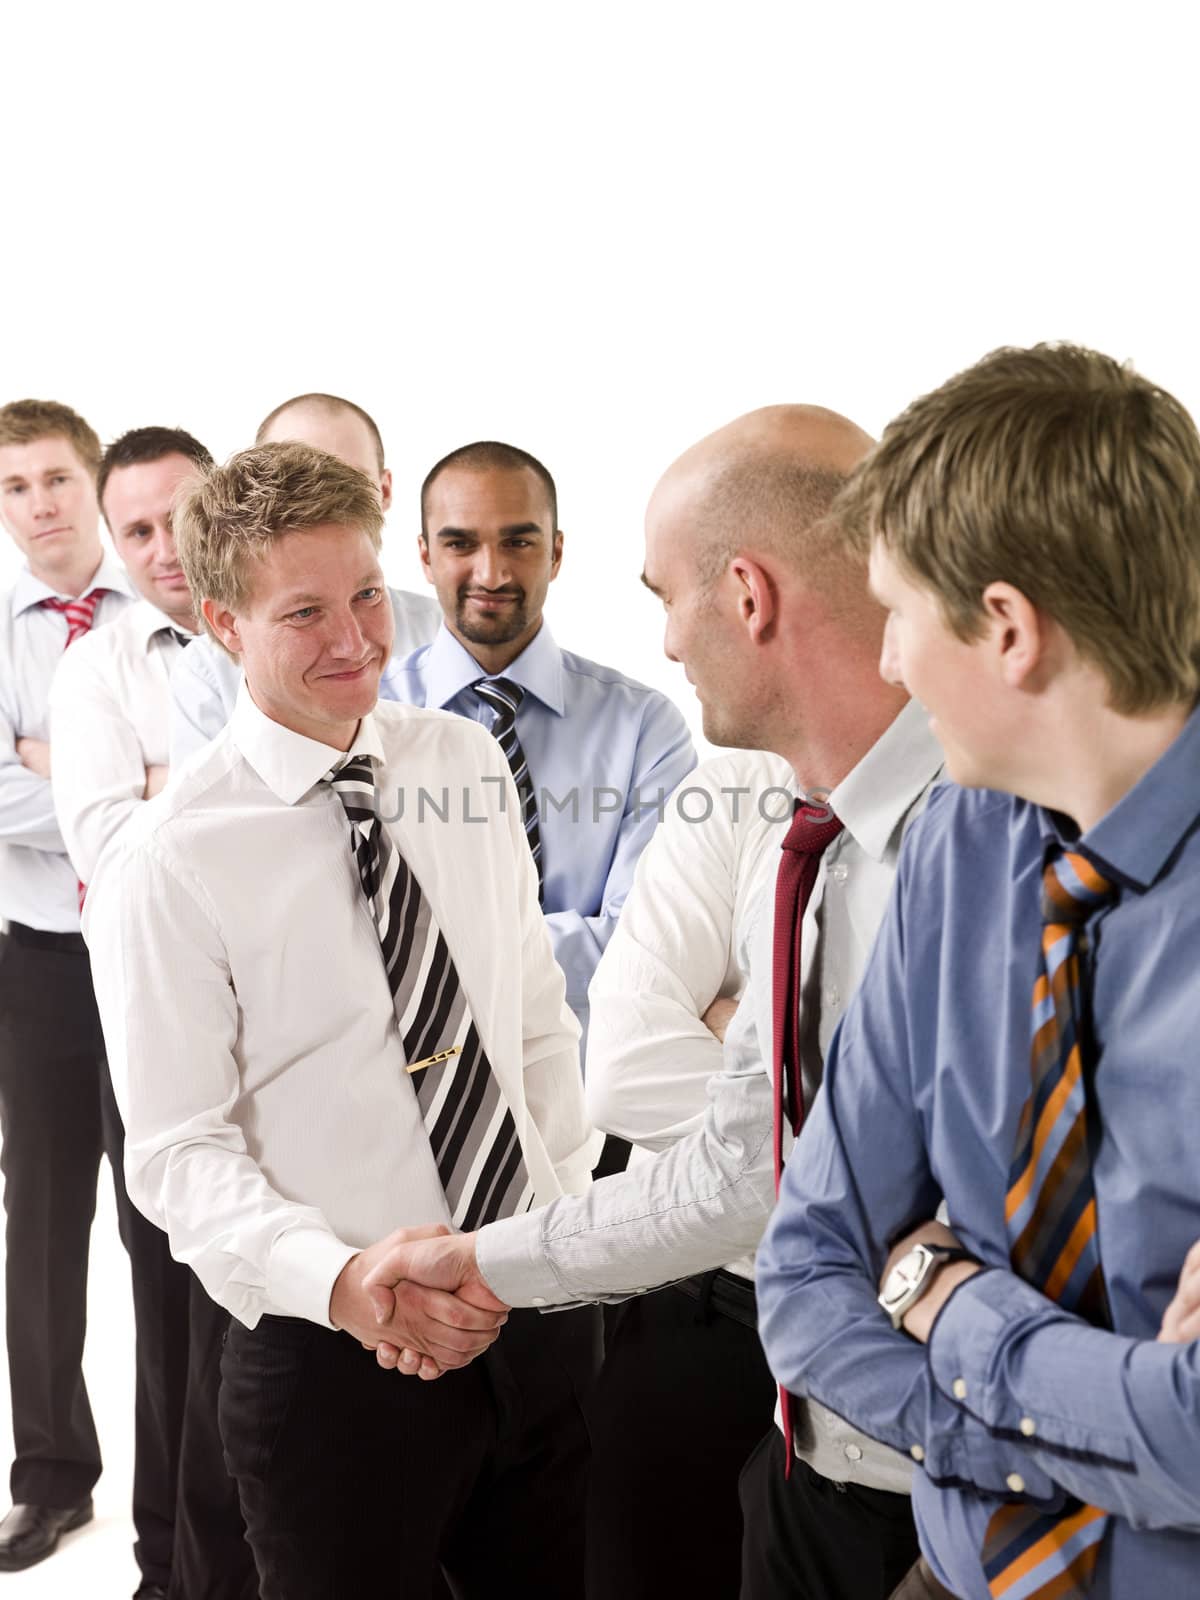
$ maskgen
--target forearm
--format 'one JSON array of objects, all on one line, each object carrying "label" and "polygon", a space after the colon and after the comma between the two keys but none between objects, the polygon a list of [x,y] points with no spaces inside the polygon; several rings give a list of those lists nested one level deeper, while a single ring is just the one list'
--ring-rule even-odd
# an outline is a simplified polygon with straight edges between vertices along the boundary
[{"label": "forearm", "polygon": [[997,1270],[982,1274],[956,1291],[935,1324],[929,1347],[929,1367],[935,1383],[944,1394],[959,1380],[967,1387],[965,1405],[1016,1456],[1027,1459],[1072,1495],[1108,1509],[1138,1527],[1200,1528],[1200,1344],[1161,1344],[1096,1329],[1068,1314],[1011,1272]]},{"label": "forearm", "polygon": [[501,1300],[517,1305],[617,1299],[721,1265],[757,1245],[773,1198],[770,1089],[764,1073],[724,1078],[701,1130],[633,1170],[594,1184],[585,1196],[560,1200],[539,1212],[489,1225],[479,1235],[479,1266],[489,1285]]}]

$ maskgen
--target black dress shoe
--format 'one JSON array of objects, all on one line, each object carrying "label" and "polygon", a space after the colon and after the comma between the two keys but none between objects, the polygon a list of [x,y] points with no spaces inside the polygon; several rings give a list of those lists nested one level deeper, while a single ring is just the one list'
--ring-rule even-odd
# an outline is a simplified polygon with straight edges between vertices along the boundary
[{"label": "black dress shoe", "polygon": [[91,1497],[70,1508],[49,1507],[37,1504],[16,1504],[0,1524],[0,1571],[18,1571],[38,1563],[54,1552],[61,1536],[90,1522],[94,1515]]}]

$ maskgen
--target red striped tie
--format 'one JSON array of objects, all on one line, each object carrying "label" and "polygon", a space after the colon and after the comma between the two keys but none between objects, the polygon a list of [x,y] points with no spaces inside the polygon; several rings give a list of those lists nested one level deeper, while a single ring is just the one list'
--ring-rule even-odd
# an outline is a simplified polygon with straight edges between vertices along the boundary
[{"label": "red striped tie", "polygon": [[[81,597],[65,600],[55,597],[47,597],[40,602],[41,607],[60,613],[66,617],[68,630],[64,650],[91,630],[94,624],[96,610],[101,598],[110,591],[105,588],[97,586]],[[82,911],[86,890],[85,884],[78,881],[78,902],[80,911]]]},{"label": "red striped tie", "polygon": [[[785,1117],[794,1137],[798,1136],[804,1119],[803,1085],[800,1059],[798,1015],[801,981],[801,934],[805,910],[815,885],[822,854],[844,826],[826,806],[797,801],[790,829],[785,837],[776,882],[772,973],[773,987],[774,1170],[776,1195],[779,1189],[783,1166],[783,1134]],[[791,1396],[780,1386],[781,1417],[786,1450],[785,1475],[790,1475],[793,1454]]]},{"label": "red striped tie", "polygon": [[64,649],[91,630],[94,624],[95,613],[100,600],[109,590],[98,587],[79,597],[67,600],[49,597],[40,602],[41,606],[64,615],[67,619],[68,631]]},{"label": "red striped tie", "polygon": [[[1099,1327],[1111,1326],[1099,1254],[1096,1211],[1089,1149],[1087,1067],[1092,1063],[1082,979],[1087,921],[1115,898],[1117,890],[1083,854],[1065,852],[1048,859],[1043,875],[1041,959],[1033,996],[1032,1088],[1021,1114],[1006,1200],[1006,1221],[1012,1262],[1016,1271],[1048,1297]],[[1004,1506],[990,1518],[983,1551],[984,1568],[992,1597],[1020,1594],[1022,1600],[1078,1600],[1088,1592],[1109,1517],[1103,1510],[1071,1499],[1061,1512],[1052,1516],[1020,1502]]]}]

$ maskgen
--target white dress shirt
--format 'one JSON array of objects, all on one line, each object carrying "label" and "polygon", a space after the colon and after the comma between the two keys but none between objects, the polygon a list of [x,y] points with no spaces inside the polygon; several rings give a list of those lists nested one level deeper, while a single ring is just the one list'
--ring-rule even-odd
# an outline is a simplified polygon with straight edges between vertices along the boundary
[{"label": "white dress shirt", "polygon": [[171,665],[185,648],[172,633],[178,625],[144,598],[126,610],[114,623],[77,641],[63,656],[49,691],[53,795],[62,836],[74,870],[85,884],[90,882],[102,850],[143,802],[147,767],[167,764]]},{"label": "white dress shirt", "polygon": [[[40,604],[57,593],[25,568],[11,590],[0,596],[0,917],[49,932],[79,932],[78,875],[68,859],[54,807],[51,783],[24,768],[16,755],[15,743],[21,737],[49,740],[48,702],[51,682],[64,655],[69,625],[65,616]],[[109,590],[97,603],[93,627],[109,625],[132,603],[127,576],[114,558],[106,554],[84,591],[99,587]],[[84,641],[79,639],[69,648],[76,651]]]},{"label": "white dress shirt", "polygon": [[[243,686],[230,724],[159,795],[141,808],[99,861],[83,916],[114,1085],[126,1128],[126,1176],[134,1202],[169,1234],[173,1255],[194,1269],[210,1295],[250,1327],[266,1312],[304,1317],[327,1327],[332,1284],[353,1252],[400,1226],[448,1222],[446,1203],[405,1061],[372,911],[361,891],[342,802],[321,779],[343,755],[266,719]],[[586,1124],[578,1066],[578,1027],[564,1004],[564,980],[550,953],[515,788],[499,745],[485,730],[458,717],[382,703],[361,724],[351,751],[382,757],[381,816],[420,883],[452,952],[481,1037],[518,1128],[536,1204],[586,1188],[597,1141]],[[416,789],[435,780],[464,798],[446,820],[416,804]]]},{"label": "white dress shirt", "polygon": [[[718,1266],[759,1244],[774,1199],[772,1055],[773,895],[765,890],[749,920],[749,984],[726,1033],[722,1069],[705,1087],[707,1103],[699,1128],[667,1145],[652,1161],[594,1186],[585,1197],[556,1202],[544,1212],[487,1225],[478,1236],[478,1265],[496,1294],[510,1304],[547,1306],[575,1300],[614,1300]],[[827,800],[845,827],[825,853],[803,922],[800,1018],[802,1064],[806,1104],[819,1088],[824,1053],[868,958],[892,886],[904,827],[921,811],[943,759],[923,708],[911,702]],[[907,1487],[912,1465],[817,1406],[805,1407],[812,1428],[798,1438],[798,1451],[823,1477],[901,1491]]]}]

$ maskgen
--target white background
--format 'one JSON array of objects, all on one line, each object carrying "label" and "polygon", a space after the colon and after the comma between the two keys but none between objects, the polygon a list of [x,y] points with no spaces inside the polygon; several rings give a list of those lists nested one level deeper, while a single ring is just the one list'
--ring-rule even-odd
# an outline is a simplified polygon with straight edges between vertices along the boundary
[{"label": "white background", "polygon": [[[397,480],[387,564],[392,581],[418,586],[416,487],[434,458],[476,436],[505,438],[542,456],[558,479],[568,554],[548,612],[560,642],[669,690],[698,724],[681,671],[661,658],[658,606],[638,588],[643,503],[658,474],[687,443],[750,407],[790,399],[830,404],[875,431],[911,397],[998,344],[1071,337],[1132,360],[1194,409],[1200,404],[1196,253],[1197,161],[1196,28],[1187,4],[724,3],[391,5],[270,3],[140,4],[111,0],[106,5],[6,6],[0,18],[0,401],[27,395],[69,401],[107,438],[149,422],[186,426],[221,456],[247,443],[263,413],[289,394],[317,388],[350,395],[378,418]],[[96,1239],[88,1368],[109,1466],[97,1492],[104,1523],[42,1568],[0,1582],[21,1596],[131,1592],[127,1523],[132,1356],[125,1269],[105,1192]],[[11,581],[15,553],[3,547],[0,582]]]}]

